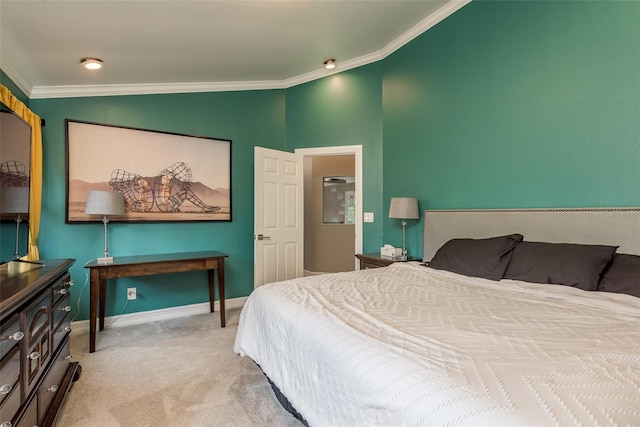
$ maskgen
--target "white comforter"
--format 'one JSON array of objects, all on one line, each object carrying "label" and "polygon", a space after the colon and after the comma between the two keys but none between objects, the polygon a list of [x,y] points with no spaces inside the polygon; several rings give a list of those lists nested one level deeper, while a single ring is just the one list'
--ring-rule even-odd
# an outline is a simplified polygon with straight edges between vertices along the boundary
[{"label": "white comforter", "polygon": [[286,396],[311,426],[510,425],[640,425],[640,299],[631,296],[583,291],[569,287],[509,281],[494,282],[426,268],[416,263],[395,263],[391,267],[310,277],[266,285],[254,290],[243,307],[234,352],[251,357]]}]

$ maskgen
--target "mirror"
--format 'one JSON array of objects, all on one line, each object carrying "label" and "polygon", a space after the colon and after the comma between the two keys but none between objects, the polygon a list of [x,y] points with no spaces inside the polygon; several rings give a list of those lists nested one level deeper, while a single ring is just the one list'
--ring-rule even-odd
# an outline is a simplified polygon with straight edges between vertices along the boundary
[{"label": "mirror", "polygon": [[28,242],[28,226],[24,225],[28,221],[29,207],[31,132],[31,127],[4,104],[0,103],[0,217],[2,232],[2,244],[0,248],[0,262],[26,255]]},{"label": "mirror", "polygon": [[331,176],[329,177],[323,177],[323,222],[326,224],[334,223],[335,224],[355,224],[355,176]]}]

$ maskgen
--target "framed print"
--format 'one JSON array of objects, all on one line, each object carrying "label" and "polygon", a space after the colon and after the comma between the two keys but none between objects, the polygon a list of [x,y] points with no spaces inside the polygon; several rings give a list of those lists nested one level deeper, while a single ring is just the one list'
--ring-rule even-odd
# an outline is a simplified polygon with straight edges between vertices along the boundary
[{"label": "framed print", "polygon": [[66,119],[67,180],[66,223],[95,221],[95,217],[84,214],[88,193],[92,190],[110,191],[123,193],[126,207],[125,216],[110,218],[110,221],[149,222],[168,221],[231,221],[231,140],[194,136],[78,121]]}]

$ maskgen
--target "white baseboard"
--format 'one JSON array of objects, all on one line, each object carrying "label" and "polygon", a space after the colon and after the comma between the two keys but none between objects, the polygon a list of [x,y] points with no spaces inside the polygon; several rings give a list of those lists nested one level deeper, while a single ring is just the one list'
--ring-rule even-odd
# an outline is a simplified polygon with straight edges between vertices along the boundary
[{"label": "white baseboard", "polygon": [[[190,316],[200,314],[205,314],[210,312],[210,304],[208,302],[148,311],[105,317],[105,325],[109,325],[110,328],[115,327],[121,327],[158,321]],[[225,299],[225,309],[231,309],[242,308],[248,297],[239,297],[241,298]],[[72,329],[83,330],[89,330],[89,319],[85,320],[77,321],[71,323]],[[219,313],[219,301],[215,301],[214,306],[215,313]]]}]

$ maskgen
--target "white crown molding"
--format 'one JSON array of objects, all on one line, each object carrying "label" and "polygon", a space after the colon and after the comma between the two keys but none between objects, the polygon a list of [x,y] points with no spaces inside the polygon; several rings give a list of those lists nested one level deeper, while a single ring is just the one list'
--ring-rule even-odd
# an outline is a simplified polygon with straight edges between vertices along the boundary
[{"label": "white crown molding", "polygon": [[155,84],[98,85],[66,86],[47,86],[33,87],[29,94],[30,99],[44,99],[78,97],[110,96],[156,94],[238,91],[284,89],[305,83],[375,62],[383,59],[379,51],[364,56],[340,63],[336,70],[329,71],[322,69],[284,80],[276,81],[217,82],[187,83]]},{"label": "white crown molding", "polygon": [[382,58],[385,58],[403,46],[428,30],[471,2],[473,0],[451,0],[435,12],[397,38],[386,46],[380,51]]},{"label": "white crown molding", "polygon": [[283,88],[279,81],[248,81],[246,82],[210,82],[188,83],[142,84],[102,85],[35,86],[31,91],[30,99],[106,96],[135,95],[181,93],[236,91],[277,89]]},{"label": "white crown molding", "polygon": [[30,98],[31,92],[31,86],[15,69],[12,65],[10,60],[2,53],[0,56],[0,68],[13,82],[16,86]]},{"label": "white crown molding", "polygon": [[213,82],[188,83],[101,85],[30,86],[12,66],[5,68],[9,61],[2,57],[2,69],[30,99],[109,96],[157,94],[237,91],[285,89],[345,71],[382,60],[400,48],[472,1],[473,0],[451,0],[442,7],[383,48],[379,51],[350,60],[338,63],[338,67],[331,71],[320,69],[284,80],[264,81]]},{"label": "white crown molding", "polygon": [[323,69],[314,71],[282,81],[283,88],[288,88],[315,80],[345,71],[372,63],[383,59],[379,52],[377,52],[343,62],[338,62],[336,69],[329,71]]}]

